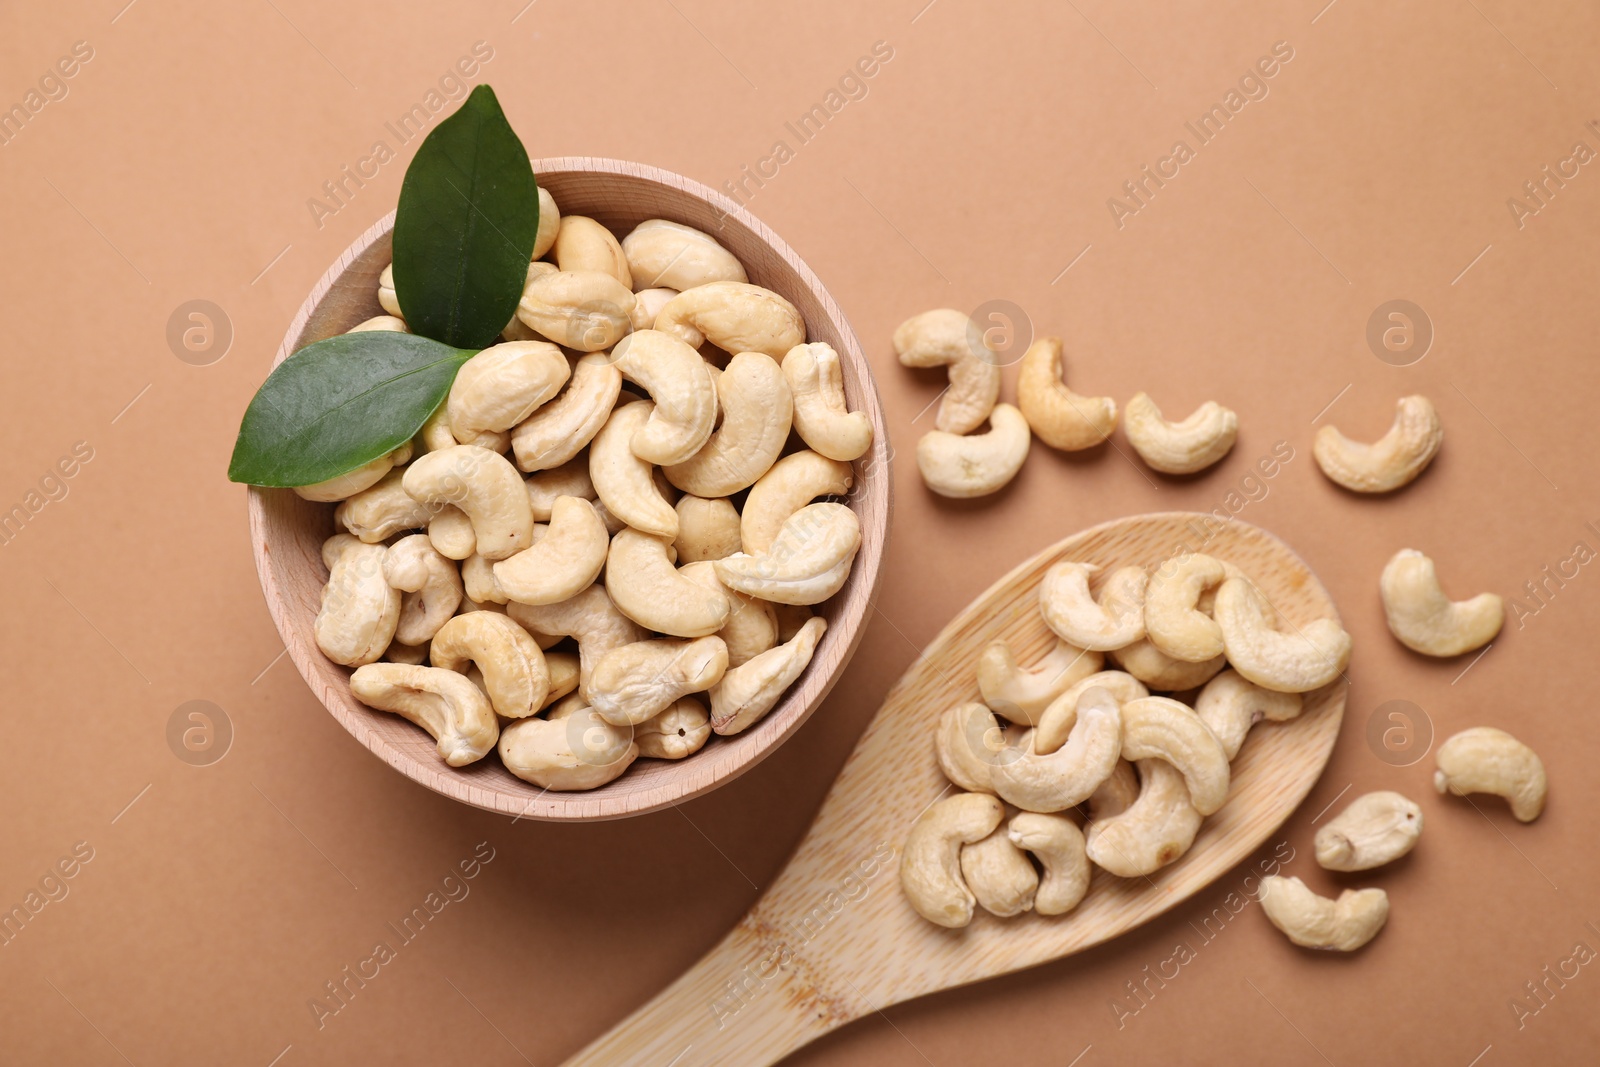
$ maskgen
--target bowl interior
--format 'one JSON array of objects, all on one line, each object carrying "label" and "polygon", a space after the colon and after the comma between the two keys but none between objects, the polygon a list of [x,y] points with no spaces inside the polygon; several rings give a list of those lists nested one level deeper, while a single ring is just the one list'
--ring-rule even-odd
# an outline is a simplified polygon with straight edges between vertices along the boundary
[{"label": "bowl interior", "polygon": [[[710,232],[742,261],[752,282],[777,292],[795,304],[805,318],[808,340],[829,342],[839,353],[849,408],[865,412],[874,424],[873,448],[855,464],[855,486],[847,502],[862,524],[862,544],[846,586],[816,611],[830,624],[808,668],[767,716],[739,736],[715,738],[695,756],[676,761],[639,759],[617,780],[589,792],[550,793],[512,776],[493,754],[463,769],[444,765],[429,734],[400,717],[368,708],[350,697],[348,669],[329,661],[316,646],[311,630],[327,575],[319,547],[334,530],[333,505],[306,502],[287,489],[250,489],[252,542],[268,607],[299,671],[330,712],[363,744],[406,775],[447,796],[490,810],[537,819],[608,819],[646,812],[702,793],[750,768],[792,733],[821,702],[855,649],[878,580],[890,506],[887,438],[878,397],[861,348],[842,312],[804,263],[770,230],[725,196],[679,176],[647,166],[585,157],[534,160],[535,172],[565,213],[591,216],[620,236],[647,218],[666,218]],[[274,364],[305,345],[342,332],[382,311],[376,301],[377,277],[391,258],[392,212],[343,254],[311,294],[289,331]]]}]

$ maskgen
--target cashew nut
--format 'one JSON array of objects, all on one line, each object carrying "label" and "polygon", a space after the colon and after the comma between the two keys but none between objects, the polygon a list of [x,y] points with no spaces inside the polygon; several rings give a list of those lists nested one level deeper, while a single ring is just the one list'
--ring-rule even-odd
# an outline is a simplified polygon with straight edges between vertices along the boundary
[{"label": "cashew nut", "polygon": [[426,665],[428,651],[427,644],[409,645],[394,639],[383,653],[382,661],[387,662],[414,665]]},{"label": "cashew nut", "polygon": [[465,676],[451,670],[398,663],[371,663],[358,667],[350,679],[351,694],[364,703],[379,710],[393,712],[424,728],[436,739],[438,752],[448,765],[460,768],[481,758],[494,746],[499,733],[498,722],[486,694]]},{"label": "cashew nut", "polygon": [[631,289],[609,274],[598,271],[568,271],[536,272],[531,269],[517,311],[517,318],[540,335],[564,347],[584,352],[592,352],[610,348],[632,328],[631,315],[635,302]]},{"label": "cashew nut", "polygon": [[[1089,821],[1094,822],[1108,820],[1125,812],[1135,803],[1140,793],[1140,781],[1133,762],[1119,758],[1112,775],[1095,790],[1087,803]],[[1182,785],[1182,796],[1187,804],[1187,785]],[[1181,785],[1182,778],[1173,771],[1175,777]],[[1200,817],[1195,813],[1197,826]]]},{"label": "cashew nut", "polygon": [[844,585],[861,542],[860,523],[852,509],[837,502],[809,504],[787,519],[766,553],[750,555],[743,552],[715,561],[716,575],[727,588],[766,600],[792,604],[816,605],[829,598]]},{"label": "cashew nut", "polygon": [[1222,631],[1214,620],[1198,608],[1202,593],[1219,585],[1227,576],[1225,566],[1213,557],[1196,552],[1166,559],[1149,577],[1145,592],[1144,615],[1147,637],[1158,649],[1172,658],[1193,663],[1203,662],[1224,654]]},{"label": "cashew nut", "polygon": [[1273,875],[1262,878],[1260,900],[1266,917],[1295,944],[1309,948],[1354,951],[1369,942],[1384,927],[1389,909],[1387,894],[1379,888],[1345,889],[1336,900],[1320,896],[1305,886],[1299,878]]},{"label": "cashew nut", "polygon": [[393,275],[393,267],[391,262],[380,272],[377,291],[377,301],[384,311],[390,315],[399,318],[404,319],[396,294]]},{"label": "cashew nut", "polygon": [[673,544],[677,550],[680,563],[719,560],[742,550],[739,513],[731,502],[725,499],[707,499],[687,493],[677,501],[675,508],[678,519],[678,532]]},{"label": "cashew nut", "polygon": [[339,504],[335,512],[335,521],[339,526],[366,543],[379,543],[401,530],[420,528],[428,524],[434,513],[430,507],[417,501],[404,491],[402,481],[405,473],[403,469],[392,471],[376,484],[351,496]]},{"label": "cashew nut", "polygon": [[656,318],[655,329],[672,335],[696,350],[707,341],[729,353],[760,352],[780,361],[791,348],[805,341],[805,326],[799,311],[785,298],[767,289],[738,281],[715,281],[683,291],[666,304]]},{"label": "cashew nut", "polygon": [[528,718],[508,725],[500,734],[498,749],[503,763],[512,774],[549,791],[567,791],[593,789],[614,780],[630,766],[639,753],[629,729],[610,725],[591,708],[579,708],[558,719]]},{"label": "cashew nut", "polygon": [[674,297],[678,296],[679,290],[668,288],[648,288],[635,292],[635,305],[631,315],[631,324],[635,331],[653,329],[656,318],[663,307]]},{"label": "cashew nut", "polygon": [[709,589],[685,577],[677,571],[668,555],[670,545],[663,540],[630,528],[622,530],[612,540],[606,563],[606,585],[618,610],[646,629],[679,637],[705,637],[716,633],[726,622],[731,609],[727,597],[719,590]]},{"label": "cashew nut", "polygon": [[645,722],[666,710],[682,697],[709,689],[723,678],[728,666],[728,651],[721,639],[713,636],[690,640],[646,640],[614,648],[596,661],[592,672],[579,688],[584,699],[605,721],[621,727]]},{"label": "cashew nut", "polygon": [[1007,801],[1027,811],[1050,812],[1063,810],[1083,802],[1112,774],[1122,747],[1123,720],[1116,698],[1105,688],[1089,688],[1077,702],[1078,717],[1066,743],[1053,754],[1040,754],[1031,748],[1031,736],[1018,758],[995,763],[990,776],[994,790]]},{"label": "cashew nut", "polygon": [[853,473],[849,464],[828,459],[815,452],[803,450],[781,458],[751,487],[741,514],[741,540],[744,553],[759,554],[767,552],[784,524],[790,517],[817,497],[845,495],[853,486]]},{"label": "cashew nut", "polygon": [[317,645],[332,661],[348,666],[358,666],[378,660],[395,635],[401,608],[401,592],[388,584],[382,568],[388,549],[381,545],[368,545],[347,534],[335,534],[323,543],[321,555],[331,575],[323,589],[313,631]]},{"label": "cashew nut", "polygon": [[1483,593],[1464,601],[1451,601],[1441,590],[1433,560],[1416,550],[1403,548],[1391,558],[1381,574],[1380,590],[1390,631],[1407,647],[1429,656],[1448,657],[1474,650],[1494,639],[1504,623],[1503,599],[1494,593]]},{"label": "cashew nut", "polygon": [[712,733],[708,713],[701,702],[691,697],[684,697],[653,718],[635,727],[634,738],[641,758],[680,759],[693,754],[702,748]]},{"label": "cashew nut", "polygon": [[391,314],[384,314],[367,319],[346,331],[346,333],[366,332],[370,331],[410,333],[409,328],[404,320]]},{"label": "cashew nut", "polygon": [[1435,407],[1425,396],[1413,395],[1399,399],[1393,424],[1383,437],[1370,444],[1351,441],[1332,425],[1323,426],[1314,437],[1313,454],[1319,467],[1330,480],[1352,491],[1368,493],[1388,492],[1410,483],[1427,467],[1442,446],[1443,430]]},{"label": "cashew nut", "polygon": [[[463,582],[466,597],[474,603],[504,606],[510,598],[495,576],[494,563],[475,553],[461,562],[460,575]],[[540,527],[535,524],[535,541],[539,541]]]},{"label": "cashew nut", "polygon": [[1004,641],[996,641],[985,649],[977,664],[977,682],[985,703],[998,714],[1015,723],[1027,725],[1038,725],[1040,717],[1047,706],[1068,689],[1101,669],[1104,657],[1098,652],[1084,650],[1058,639],[1054,647],[1034,667],[1020,668],[1010,646]]},{"label": "cashew nut", "polygon": [[394,543],[383,558],[382,568],[386,583],[403,593],[394,639],[403,644],[417,646],[425,645],[455,613],[464,593],[462,578],[453,562],[437,552],[426,534],[412,534]]},{"label": "cashew nut", "polygon": [[1226,799],[1230,782],[1229,758],[1217,738],[1190,707],[1170,698],[1150,695],[1121,705],[1122,732],[1121,749],[1123,757],[1134,762],[1147,759],[1162,759],[1181,773],[1189,790],[1191,803],[1202,816],[1218,811]]},{"label": "cashew nut", "polygon": [[[549,682],[549,689],[546,696],[544,705],[547,709],[557,701],[575,692],[580,682],[580,661],[577,655],[565,652],[548,652],[544,653]],[[534,637],[535,642],[544,647],[540,640],[541,635],[529,633]]]},{"label": "cashew nut", "polygon": [[532,544],[533,518],[526,488],[514,466],[498,453],[466,445],[458,445],[425,455],[409,466],[402,483],[408,494],[429,505],[454,504],[471,520],[477,553],[490,560],[503,559]]},{"label": "cashew nut", "polygon": [[645,635],[633,621],[618,611],[602,585],[592,585],[568,600],[548,605],[531,605],[513,601],[507,605],[507,612],[512,619],[533,633],[576,638],[579,647],[581,677],[588,677],[599,658],[614,648],[645,639]]},{"label": "cashew nut", "polygon": [[738,667],[761,653],[773,648],[778,642],[778,624],[774,604],[725,587],[717,576],[712,561],[696,561],[679,566],[679,574],[707,588],[719,591],[727,598],[730,608],[727,623],[715,633],[726,645],[729,667]]},{"label": "cashew nut", "polygon": [[707,233],[681,224],[661,219],[649,219],[640,223],[623,239],[621,247],[632,270],[634,287],[642,289],[663,286],[682,291],[714,282],[747,282],[747,274],[737,258]]},{"label": "cashew nut", "polygon": [[1299,693],[1276,692],[1256,685],[1232,670],[1225,670],[1206,683],[1195,701],[1195,712],[1218,739],[1230,761],[1237,755],[1251,726],[1258,721],[1285,721],[1301,714],[1303,701]]},{"label": "cashew nut", "polygon": [[1004,731],[994,713],[985,704],[970,702],[951,706],[939,719],[935,732],[935,755],[941,770],[952,783],[969,792],[993,792],[992,768],[1003,760],[1017,758],[1018,751],[1009,747]]},{"label": "cashew nut", "polygon": [[1008,484],[1020,470],[1028,455],[1031,438],[1028,423],[1016,407],[1002,403],[995,406],[989,416],[989,432],[958,435],[938,430],[930,431],[919,439],[916,453],[918,468],[927,487],[941,496],[962,499],[992,494]]},{"label": "cashew nut", "polygon": [[[1032,907],[1037,914],[1048,916],[1066,913],[1074,909],[1087,893],[1091,874],[1084,834],[1072,820],[1063,815],[1023,812],[1010,819],[1007,836],[1017,848],[1033,853],[1044,869],[1043,879],[1039,882]],[[963,873],[967,872],[963,854]]]},{"label": "cashew nut", "polygon": [[1089,576],[1100,569],[1097,565],[1063,560],[1050,568],[1039,586],[1040,607],[1046,624],[1061,639],[1080,648],[1103,651],[1124,647],[1140,639],[1145,634],[1144,603],[1147,578],[1143,568],[1132,566],[1119,568],[1106,578],[1099,601],[1090,595]]},{"label": "cashew nut", "polygon": [[597,495],[590,475],[588,457],[579,456],[560,466],[538,471],[525,479],[530,506],[536,523],[547,523],[552,519],[556,501],[562,497],[580,498],[593,503]]},{"label": "cashew nut", "polygon": [[712,725],[715,732],[725,736],[740,733],[767,714],[810,663],[816,647],[827,627],[826,619],[814,616],[790,640],[758,655],[736,668],[730,668],[710,691]]},{"label": "cashew nut", "polygon": [[1092,688],[1101,688],[1109,692],[1119,705],[1150,695],[1149,690],[1134,676],[1122,671],[1110,670],[1095,673],[1078,680],[1053,701],[1041,712],[1032,737],[1032,751],[1041,755],[1051,754],[1059,750],[1068,739],[1077,722],[1077,705],[1082,696]]},{"label": "cashew nut", "polygon": [[774,613],[778,623],[778,642],[785,642],[793,638],[813,615],[809,607],[801,605],[773,604]]},{"label": "cashew nut", "polygon": [[589,468],[595,490],[607,509],[629,527],[670,540],[677,535],[677,514],[653,481],[653,465],[635,455],[630,443],[635,433],[647,423],[655,408],[649,401],[634,401],[616,406],[590,447]]},{"label": "cashew nut", "polygon": [[1154,401],[1143,391],[1129,400],[1124,413],[1125,431],[1134,448],[1151,468],[1168,474],[1190,474],[1204,469],[1221,460],[1232,448],[1237,435],[1238,419],[1235,412],[1213,401],[1206,401],[1185,419],[1175,422],[1165,419]]},{"label": "cashew nut", "polygon": [[1103,817],[1093,817],[1086,828],[1086,851],[1091,861],[1114,875],[1128,878],[1146,876],[1183,856],[1188,851],[1204,819],[1191,803],[1190,790],[1182,773],[1160,759],[1146,759],[1138,762],[1139,791],[1135,800],[1121,812]]},{"label": "cashew nut", "polygon": [[1244,577],[1226,579],[1217,591],[1212,614],[1222,629],[1227,660],[1238,673],[1261,687],[1281,692],[1307,692],[1335,680],[1347,666],[1351,647],[1350,636],[1332,619],[1317,619],[1289,633],[1272,629],[1264,597]]},{"label": "cashew nut", "polygon": [[674,337],[655,330],[635,331],[616,344],[611,358],[626,379],[632,381],[649,393],[655,405],[648,420],[631,435],[630,444],[636,456],[653,464],[678,464],[695,455],[711,436],[718,415],[718,390],[713,381],[709,365],[695,350]]},{"label": "cashew nut", "polygon": [[445,505],[439,507],[428,522],[427,533],[435,549],[448,559],[463,561],[473,556],[476,550],[476,537],[470,518],[456,506]]},{"label": "cashew nut", "polygon": [[469,439],[458,441],[450,429],[448,404],[441,404],[425,422],[413,440],[419,454],[425,454],[462,444],[483,448],[493,452],[504,453],[509,446],[510,434],[504,431],[480,431]]},{"label": "cashew nut", "polygon": [[482,672],[484,688],[496,713],[507,718],[522,718],[538,712],[545,704],[549,687],[549,676],[543,653],[530,635],[507,615],[486,611],[478,611],[454,616],[433,637],[430,647],[430,662],[436,667],[464,673],[471,662]]},{"label": "cashew nut", "polygon": [[1542,813],[1547,795],[1547,776],[1541,760],[1532,749],[1504,731],[1490,727],[1475,727],[1456,733],[1437,749],[1434,785],[1438,792],[1462,796],[1471,793],[1489,793],[1506,797],[1514,817],[1523,822],[1531,822]]},{"label": "cashew nut", "polygon": [[528,416],[511,433],[511,444],[518,467],[526,472],[560,467],[567,463],[589,444],[609,417],[620,393],[623,375],[605,353],[588,353],[571,364],[571,376],[562,392]]},{"label": "cashew nut", "polygon": [[553,253],[559,270],[567,272],[586,271],[597,271],[610,275],[631,290],[634,286],[628,260],[619,242],[611,232],[592,218],[568,214],[561,218],[558,232],[553,245]]},{"label": "cashew nut", "polygon": [[293,491],[303,499],[314,502],[332,502],[345,500],[377,484],[397,465],[406,462],[412,449],[408,443],[400,448],[376,458],[346,473],[324,481],[305,486],[295,487]]},{"label": "cashew nut", "polygon": [[1200,687],[1228,665],[1226,656],[1220,654],[1209,660],[1194,663],[1176,659],[1165,654],[1146,637],[1131,644],[1108,653],[1109,658],[1125,671],[1154,690],[1178,692]]},{"label": "cashew nut", "polygon": [[[721,424],[700,449],[685,460],[663,467],[664,476],[677,488],[702,497],[725,497],[751,486],[774,465],[790,434],[793,407],[789,388],[778,364],[762,353],[746,352],[734,355],[717,379],[714,389],[722,415]],[[703,366],[709,366],[696,354],[694,358]]]},{"label": "cashew nut", "polygon": [[962,876],[978,905],[997,917],[1008,918],[1032,909],[1039,886],[1039,877],[1026,853],[1012,841],[1004,827],[998,828],[979,842],[964,845],[960,850],[959,863]]},{"label": "cashew nut", "polygon": [[893,339],[894,349],[902,365],[917,368],[948,366],[949,385],[941,400],[935,421],[936,430],[955,435],[969,434],[991,417],[999,395],[1001,376],[998,360],[977,324],[960,311],[946,308],[923,312],[908,319],[896,329]]},{"label": "cashew nut", "polygon": [[556,499],[549,526],[533,546],[493,565],[493,575],[507,598],[531,604],[550,604],[571,598],[594,582],[604,568],[610,542],[603,523],[592,504],[578,497],[563,496]]},{"label": "cashew nut", "polygon": [[782,371],[793,399],[793,426],[809,448],[830,459],[849,462],[865,454],[871,444],[873,433],[871,421],[865,413],[848,411],[844,392],[841,362],[835,350],[824,341],[794,346],[782,359]]},{"label": "cashew nut", "polygon": [[480,351],[461,365],[445,402],[451,434],[460,442],[473,441],[481,432],[496,433],[510,430],[557,394],[570,377],[571,367],[559,347],[546,341],[505,342]]},{"label": "cashew nut", "polygon": [[1315,837],[1315,853],[1318,864],[1327,869],[1341,871],[1365,870],[1386,864],[1409,853],[1416,844],[1423,826],[1422,810],[1416,803],[1396,792],[1381,791],[1363,795],[1353,801],[1337,816],[1318,830]]},{"label": "cashew nut", "polygon": [[997,829],[1005,810],[999,799],[987,794],[967,793],[937,801],[923,812],[909,831],[903,847],[900,870],[902,890],[913,909],[924,918],[946,928],[963,928],[971,922],[975,898],[960,877],[960,847],[982,840]]},{"label": "cashew nut", "polygon": [[1065,385],[1063,378],[1061,338],[1045,337],[1034,341],[1021,360],[1017,388],[1019,408],[1035,434],[1048,445],[1059,450],[1074,451],[1090,448],[1109,438],[1116,426],[1117,406],[1112,398],[1078,395]]}]

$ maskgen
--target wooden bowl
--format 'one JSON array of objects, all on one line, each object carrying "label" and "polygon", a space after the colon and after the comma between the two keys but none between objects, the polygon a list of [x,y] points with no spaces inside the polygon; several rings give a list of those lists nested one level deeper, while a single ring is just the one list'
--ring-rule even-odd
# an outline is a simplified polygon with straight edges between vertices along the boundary
[{"label": "wooden bowl", "polygon": [[[878,583],[891,503],[889,449],[880,401],[859,343],[838,305],[807,266],[775,233],[733,201],[702,184],[654,167],[602,158],[564,157],[533,161],[537,177],[565,213],[591,216],[620,235],[648,217],[673,220],[711,233],[743,262],[751,282],[779,292],[801,310],[809,340],[829,342],[840,355],[848,407],[867,413],[875,429],[872,449],[855,464],[855,485],[848,503],[861,521],[862,541],[851,575],[840,592],[816,610],[829,624],[808,668],[767,716],[740,735],[714,739],[695,756],[676,761],[639,759],[620,778],[596,790],[565,793],[544,791],[511,775],[494,754],[460,770],[445,765],[426,731],[395,715],[377,711],[357,702],[349,692],[350,670],[327,659],[316,646],[312,628],[328,573],[319,556],[322,541],[334,532],[333,505],[307,502],[288,489],[250,489],[250,528],[257,568],[270,613],[297,668],[326,708],[359,741],[399,771],[445,796],[492,811],[541,820],[605,820],[636,815],[700,795],[748,770],[790,736],[820,704],[853,654]],[[392,212],[346,250],[318,283],[295,318],[276,356],[274,366],[300,348],[382,313],[376,300],[377,277],[391,259]]]}]

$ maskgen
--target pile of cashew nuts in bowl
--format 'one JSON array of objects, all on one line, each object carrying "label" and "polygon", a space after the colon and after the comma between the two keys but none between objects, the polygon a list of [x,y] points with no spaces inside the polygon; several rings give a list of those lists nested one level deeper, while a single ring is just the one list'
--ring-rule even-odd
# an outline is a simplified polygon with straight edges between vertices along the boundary
[{"label": "pile of cashew nuts in bowl", "polygon": [[[1039,587],[1039,608],[1057,643],[1039,662],[1023,667],[1005,641],[990,645],[975,664],[981,700],[944,709],[934,728],[934,753],[943,775],[961,792],[932,802],[907,833],[900,868],[904,895],[918,915],[947,929],[969,926],[978,907],[998,918],[1067,914],[1088,894],[1092,866],[1122,878],[1143,878],[1186,855],[1206,817],[1221,809],[1229,793],[1230,765],[1254,723],[1293,720],[1306,693],[1337,680],[1349,660],[1351,637],[1331,618],[1279,631],[1275,612],[1247,573],[1211,556],[1191,552],[1147,569],[1127,566],[1104,574],[1085,562],[1054,564]],[[1017,407],[999,402],[1000,366],[979,325],[954,309],[935,309],[907,319],[894,334],[895,353],[907,367],[949,367],[935,425],[917,444],[918,469],[932,492],[957,499],[989,495],[1011,482],[1026,460],[1032,436],[1066,452],[1089,448],[1108,440],[1119,422],[1114,399],[1075,394],[1063,381],[1061,340],[1036,339],[1021,360]],[[1392,556],[1377,582],[1389,630],[1403,645],[1425,656],[1452,658],[1494,640],[1504,621],[1503,600],[1491,592],[1454,602],[1443,592],[1432,558],[1407,547]],[[1418,478],[1440,449],[1444,432],[1435,406],[1423,395],[1400,398],[1391,430],[1373,443],[1355,442],[1330,425],[1316,433],[1312,454],[1326,478],[1353,493],[1391,493]],[[1449,737],[1435,752],[1434,786],[1440,794],[1490,793],[1505,797],[1516,820],[1529,823],[1542,813],[1548,786],[1543,764],[1531,748],[1497,727],[1473,727]],[[1351,952],[1375,938],[1388,919],[1389,899],[1383,888],[1345,889],[1336,899],[1318,895],[1298,878],[1275,875],[1262,879],[1261,910],[1295,945]],[[1395,791],[1377,791],[1356,798],[1315,834],[1315,858],[1326,870],[1371,871],[1411,852],[1423,827],[1421,806]],[[1235,444],[1236,413],[1210,400],[1182,421],[1170,422],[1142,392],[1126,405],[1123,427],[1135,452],[1157,472],[1191,475],[1221,460]]]},{"label": "pile of cashew nuts in bowl", "polygon": [[[313,633],[325,656],[352,668],[352,695],[372,708],[400,715],[430,732],[445,763],[465,767],[494,751],[512,774],[548,790],[590,790],[618,778],[637,758],[682,759],[761,720],[805,670],[828,623],[811,611],[843,588],[861,543],[861,524],[848,504],[855,460],[868,452],[874,431],[866,414],[847,410],[839,355],[826,343],[808,343],[800,311],[781,295],[749,283],[739,260],[707,233],[663,219],[643,221],[620,241],[594,219],[562,214],[542,188],[539,231],[518,311],[498,342],[465,361],[441,407],[409,444],[339,479],[295,491],[310,500],[340,501],[322,554],[329,571]],[[386,267],[376,295],[385,312],[352,330],[408,330]],[[706,342],[729,355],[723,363],[700,353]]]}]

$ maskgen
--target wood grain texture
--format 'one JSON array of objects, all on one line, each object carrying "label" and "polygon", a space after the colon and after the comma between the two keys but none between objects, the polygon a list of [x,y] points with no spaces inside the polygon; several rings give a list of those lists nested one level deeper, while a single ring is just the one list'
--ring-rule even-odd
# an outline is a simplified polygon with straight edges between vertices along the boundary
[{"label": "wood grain texture", "polygon": [[[540,820],[601,820],[641,814],[699,795],[748,770],[790,736],[821,703],[857,647],[879,577],[891,506],[888,438],[879,399],[864,354],[841,309],[801,259],[772,231],[729,198],[689,179],[646,165],[588,157],[561,157],[533,161],[535,172],[565,213],[591,216],[621,236],[645,218],[666,218],[710,232],[742,261],[752,282],[781,293],[803,313],[810,340],[828,342],[839,352],[849,408],[865,412],[874,426],[873,448],[855,464],[855,486],[847,502],[861,520],[862,542],[851,575],[840,592],[816,610],[829,624],[808,668],[766,718],[735,738],[716,738],[697,755],[681,761],[640,760],[613,783],[584,793],[544,792],[510,775],[493,755],[466,768],[452,769],[440,760],[432,737],[399,717],[370,709],[349,696],[349,670],[326,659],[317,647],[311,631],[327,572],[320,559],[320,543],[333,532],[333,505],[308,503],[288,490],[252,488],[249,495],[250,528],[257,569],[271,615],[296,666],[318,698],[351,734],[397,770],[442,794],[488,810]],[[328,270],[291,324],[273,366],[303,346],[337,334],[382,311],[376,301],[377,278],[391,257],[392,213],[365,232]]]},{"label": "wood grain texture", "polygon": [[1062,559],[1092,562],[1107,571],[1128,563],[1150,567],[1183,550],[1202,550],[1250,572],[1287,624],[1302,625],[1318,617],[1339,618],[1330,597],[1305,564],[1282,541],[1237,519],[1207,539],[1200,514],[1162,513],[1113,521],[1066,539],[1016,567],[947,625],[894,686],[841,771],[811,827],[774,883],[727,937],[671,987],[570,1061],[568,1067],[622,1064],[765,1066],[840,1025],[900,1001],[1024,968],[1098,945],[1176,906],[1250,856],[1292,813],[1320,776],[1338,735],[1348,683],[1343,678],[1307,696],[1299,719],[1253,728],[1234,763],[1229,798],[1221,810],[1207,819],[1188,854],[1147,878],[1121,879],[1096,868],[1084,903],[1066,916],[996,919],[981,910],[964,930],[941,929],[917,916],[899,891],[899,846],[915,820],[932,801],[952,790],[935,763],[933,737],[936,718],[953,703],[980,699],[975,677],[977,658],[993,640],[1008,640],[1025,664],[1040,657],[1056,642],[1037,609],[1037,588],[1049,566]]}]

